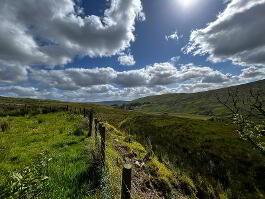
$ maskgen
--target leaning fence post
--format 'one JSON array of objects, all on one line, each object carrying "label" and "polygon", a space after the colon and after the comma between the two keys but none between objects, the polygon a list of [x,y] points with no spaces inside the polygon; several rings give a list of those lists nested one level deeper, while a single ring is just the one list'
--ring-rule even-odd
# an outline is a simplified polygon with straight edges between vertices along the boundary
[{"label": "leaning fence post", "polygon": [[121,199],[130,199],[131,197],[131,174],[132,168],[131,164],[125,164],[122,172],[122,186],[121,195]]},{"label": "leaning fence post", "polygon": [[89,118],[89,127],[88,136],[91,136],[92,135],[92,131],[93,119],[93,111],[90,111]]},{"label": "leaning fence post", "polygon": [[105,127],[100,124],[100,128],[101,142],[100,150],[100,154],[102,166],[103,168],[105,164],[105,135],[106,131]]}]

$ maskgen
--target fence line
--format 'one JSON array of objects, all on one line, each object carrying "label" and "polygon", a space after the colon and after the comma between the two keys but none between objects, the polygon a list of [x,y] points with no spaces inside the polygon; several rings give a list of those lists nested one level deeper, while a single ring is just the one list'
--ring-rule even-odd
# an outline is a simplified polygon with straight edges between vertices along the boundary
[{"label": "fence line", "polygon": [[[106,149],[106,127],[102,125],[104,124],[98,119],[93,117],[95,112],[91,109],[89,110],[85,108],[79,107],[72,107],[68,105],[62,106],[45,106],[38,104],[39,105],[19,104],[12,104],[12,106],[9,105],[11,104],[0,104],[0,108],[2,107],[3,109],[10,110],[19,109],[19,111],[22,109],[21,113],[24,109],[24,114],[29,113],[29,111],[36,111],[40,113],[42,113],[57,112],[62,111],[75,114],[83,114],[84,118],[88,118],[89,119],[88,124],[88,137],[91,137],[92,133],[93,125],[94,122],[95,136],[95,143],[97,146],[97,138],[99,132],[100,138],[100,148],[99,146],[100,162],[103,169],[105,167],[106,155],[105,153]],[[130,199],[131,197],[131,178],[132,166],[129,164],[124,164],[124,167],[122,171],[121,192],[121,199]]]}]

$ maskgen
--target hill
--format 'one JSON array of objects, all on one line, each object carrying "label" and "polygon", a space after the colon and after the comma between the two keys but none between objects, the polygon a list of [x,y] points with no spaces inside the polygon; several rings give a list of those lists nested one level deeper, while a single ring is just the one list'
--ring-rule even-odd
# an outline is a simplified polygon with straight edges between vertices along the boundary
[{"label": "hill", "polygon": [[[131,161],[134,166],[133,187],[134,198],[213,198],[232,199],[236,198],[245,199],[252,198],[263,199],[265,194],[264,180],[265,168],[264,158],[246,142],[239,138],[234,132],[234,127],[230,122],[215,121],[203,119],[197,116],[188,118],[178,117],[173,114],[163,114],[145,113],[138,111],[130,111],[94,104],[61,102],[57,101],[10,98],[0,98],[0,124],[7,124],[7,128],[0,129],[0,190],[6,190],[6,192],[0,192],[0,199],[18,193],[20,187],[16,182],[25,184],[29,194],[36,194],[42,198],[120,198],[121,169],[124,162]],[[107,174],[98,176],[93,154],[95,147],[95,135],[87,139],[87,119],[83,118],[82,108],[94,109],[94,116],[101,121],[107,129],[106,139],[106,161]],[[152,156],[139,168],[139,162],[152,150]],[[56,106],[64,106],[69,105],[69,112],[61,111],[56,112]],[[38,164],[40,158],[48,161],[44,168]],[[31,184],[32,179],[37,181],[37,188],[41,184],[41,189],[35,189],[35,184]],[[27,106],[23,106],[25,102],[32,110],[26,113]],[[27,168],[34,168],[33,172],[27,173]],[[218,94],[225,93],[225,90],[220,89]],[[245,89],[250,89],[249,85],[245,85]],[[253,84],[264,83],[260,81]],[[143,106],[153,105],[147,103]],[[15,182],[15,186],[10,186]]]},{"label": "hill", "polygon": [[94,104],[98,104],[108,106],[119,106],[123,104],[126,104],[130,101],[103,101],[101,102],[91,102]]},{"label": "hill", "polygon": [[[156,113],[154,112],[167,113],[190,114],[213,116],[212,115],[222,116],[228,114],[228,111],[217,101],[216,96],[217,95],[223,99],[225,99],[228,97],[228,88],[224,88],[220,89],[203,92],[195,93],[187,93],[167,94],[155,96],[151,96],[134,100],[127,105],[124,106],[128,108],[145,112],[149,112]],[[250,97],[250,89],[255,89],[265,88],[265,80],[261,80],[254,82],[250,83],[231,87],[229,89],[234,90],[238,89],[239,95],[240,96]]]}]

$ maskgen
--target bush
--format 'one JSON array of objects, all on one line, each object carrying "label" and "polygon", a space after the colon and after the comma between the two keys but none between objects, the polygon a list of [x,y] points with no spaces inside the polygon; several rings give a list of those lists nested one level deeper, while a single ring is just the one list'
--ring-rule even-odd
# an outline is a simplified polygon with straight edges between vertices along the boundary
[{"label": "bush", "polygon": [[0,121],[0,128],[2,132],[3,132],[7,131],[10,127],[10,125],[8,121],[4,120],[2,121]]},{"label": "bush", "polygon": [[74,130],[73,135],[78,136],[83,136],[84,135],[84,131],[80,128],[78,128]]}]

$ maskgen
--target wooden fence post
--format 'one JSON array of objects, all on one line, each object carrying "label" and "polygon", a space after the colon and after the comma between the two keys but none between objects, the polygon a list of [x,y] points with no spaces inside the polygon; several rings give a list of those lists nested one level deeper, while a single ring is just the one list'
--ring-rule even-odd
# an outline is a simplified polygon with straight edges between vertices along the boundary
[{"label": "wooden fence post", "polygon": [[86,109],[85,108],[83,109],[84,119],[86,116]]},{"label": "wooden fence post", "polygon": [[129,164],[125,164],[122,172],[122,182],[121,195],[121,199],[130,199],[131,197],[131,176],[132,166]]},{"label": "wooden fence post", "polygon": [[101,138],[100,153],[101,160],[102,166],[103,168],[105,164],[105,135],[106,131],[105,127],[100,124],[100,129],[99,127]]},{"label": "wooden fence post", "polygon": [[91,109],[89,116],[89,127],[88,136],[90,137],[92,135],[92,131],[93,119],[93,112]]},{"label": "wooden fence post", "polygon": [[95,135],[96,136],[97,136],[98,126],[98,121],[95,117],[94,121]]}]

